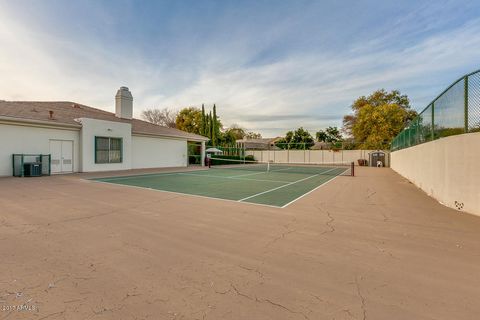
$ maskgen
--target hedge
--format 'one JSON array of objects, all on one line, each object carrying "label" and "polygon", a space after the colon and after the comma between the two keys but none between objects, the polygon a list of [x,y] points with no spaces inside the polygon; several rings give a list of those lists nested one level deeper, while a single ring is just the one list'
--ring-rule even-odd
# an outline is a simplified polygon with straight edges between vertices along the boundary
[{"label": "hedge", "polygon": [[[235,164],[239,164],[239,160],[242,161],[244,160],[249,161],[255,161],[254,156],[250,155],[245,156],[245,158],[240,156],[226,155],[214,155],[212,159],[210,159],[212,165],[218,165]],[[236,160],[234,161],[227,161],[229,160]],[[221,160],[216,160],[218,159],[223,159]]]}]

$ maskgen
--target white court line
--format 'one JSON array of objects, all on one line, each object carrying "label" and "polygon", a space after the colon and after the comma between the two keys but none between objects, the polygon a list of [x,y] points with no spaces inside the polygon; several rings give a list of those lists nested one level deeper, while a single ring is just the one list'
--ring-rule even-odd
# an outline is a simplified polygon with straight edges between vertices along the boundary
[{"label": "white court line", "polygon": [[240,202],[257,196],[274,191],[282,188],[285,187],[298,183],[320,175],[322,174],[322,175],[328,172],[335,170],[337,168],[333,168],[333,169],[325,171],[320,174],[316,174],[290,183],[265,191],[249,196],[239,200]]},{"label": "white court line", "polygon": [[[146,177],[152,177],[163,176],[176,175],[180,173],[188,172],[189,171],[186,171],[182,172],[173,172],[157,173],[134,175],[121,176],[93,178],[89,178],[86,180],[92,180],[99,181],[97,180],[108,181],[112,181],[128,179],[132,179]],[[204,170],[193,170],[189,172],[200,172],[207,171],[206,169]]]},{"label": "white court line", "polygon": [[[85,180],[88,182],[96,183],[105,184],[122,187],[127,188],[133,188],[160,192],[174,194],[184,196],[188,196],[206,199],[211,199],[220,200],[228,202],[237,203],[241,200],[234,200],[223,198],[221,198],[210,196],[197,195],[195,194],[178,192],[159,189],[130,185],[111,182],[102,181],[94,180]],[[280,209],[283,207],[272,205],[258,203],[246,202],[242,204],[262,206]]]},{"label": "white court line", "polygon": [[[329,172],[336,169],[338,169],[340,168],[325,167],[325,169],[331,168],[331,169],[324,171],[319,172],[318,174],[322,175],[323,174],[327,172]],[[295,167],[289,167],[287,168],[275,170],[270,170],[270,172],[274,172],[283,171],[291,170]],[[300,174],[302,174],[301,172]]]},{"label": "white court line", "polygon": [[[335,175],[334,177],[329,180],[328,180],[315,188],[300,196],[294,199],[286,204],[280,207],[282,208],[282,209],[293,203],[298,200],[304,197],[313,192],[321,187],[322,187],[335,179],[341,175]],[[333,168],[335,169],[328,170],[331,171],[336,169],[338,168]],[[327,170],[326,172],[328,172]]]},{"label": "white court line", "polygon": [[[196,195],[196,194],[178,192],[151,188],[138,186],[121,184],[113,182],[113,181],[125,178],[135,178],[145,176],[173,175],[178,174],[188,174],[185,172],[174,172],[162,173],[146,174],[129,176],[117,177],[98,178],[94,178],[86,179],[86,181],[97,183],[114,185],[127,188],[147,189],[148,190],[161,192],[174,194],[186,196],[190,196],[199,198],[212,199],[220,200],[230,202],[241,202],[254,205],[263,206],[282,209],[286,207],[296,201],[309,194],[321,187],[334,180],[338,175],[329,180],[306,193],[300,196],[286,204],[282,206],[278,206],[259,203],[249,202],[243,202],[244,200],[252,198],[256,196],[276,190],[323,174],[337,169],[338,168],[334,168],[315,175],[313,175],[303,179],[288,183],[282,186],[259,193],[239,200],[234,200],[209,196]],[[253,179],[245,179],[245,180],[257,181]],[[196,170],[199,171],[207,171],[205,170]],[[201,176],[209,176],[207,175],[198,175]],[[259,173],[265,173],[264,171]],[[253,174],[259,174],[258,172]],[[97,179],[102,179],[103,181]],[[232,178],[237,177],[233,176]]]},{"label": "white court line", "polygon": [[289,183],[290,181],[271,180],[259,179],[237,178],[239,177],[237,176],[220,176],[212,175],[204,174],[206,175],[187,173],[177,173],[180,175],[187,175],[191,176],[208,177],[217,178],[230,179],[248,181],[255,181],[270,182],[285,183]]},{"label": "white court line", "polygon": [[236,177],[249,176],[253,175],[262,174],[268,173],[268,171],[261,171],[263,172],[258,172],[246,174],[236,175],[230,177]]},{"label": "white court line", "polygon": [[334,176],[331,179],[323,183],[315,188],[300,196],[294,199],[286,204],[280,207],[282,208],[282,209],[297,201],[311,193],[327,184],[337,178],[339,176]]},{"label": "white court line", "polygon": [[277,190],[281,188],[289,186],[299,182],[301,182],[314,177],[318,176],[320,174],[316,174],[311,176],[310,176],[284,185],[261,192],[244,198],[239,200],[240,202],[257,196],[270,192]]},{"label": "white court line", "polygon": [[279,169],[275,170],[270,170],[270,172],[274,172],[285,171],[293,169],[292,167],[288,167],[288,168]]}]

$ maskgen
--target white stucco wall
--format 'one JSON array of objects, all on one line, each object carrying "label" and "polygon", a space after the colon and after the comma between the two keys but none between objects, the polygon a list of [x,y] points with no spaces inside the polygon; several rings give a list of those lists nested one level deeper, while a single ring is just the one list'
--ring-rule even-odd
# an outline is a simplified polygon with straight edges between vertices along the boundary
[{"label": "white stucco wall", "polygon": [[[365,159],[369,160],[369,154],[377,150],[340,150],[338,151],[326,150],[252,150],[247,150],[246,155],[253,155],[255,159],[261,161],[284,162],[315,163],[346,162],[354,162],[357,164],[358,159]],[[389,166],[389,157],[387,152],[384,165]]]},{"label": "white stucco wall", "polygon": [[[114,122],[94,119],[82,118],[80,120],[82,124],[81,137],[81,164],[80,171],[83,172],[106,171],[117,170],[126,170],[132,168],[131,161],[132,150],[131,143],[131,124],[128,123]],[[122,163],[113,163],[95,164],[95,136],[104,137],[122,138],[123,144],[123,148]]]},{"label": "white stucco wall", "polygon": [[188,162],[187,153],[187,140],[178,140],[154,137],[138,136],[134,135],[132,138],[132,168],[146,168],[169,167],[176,167],[187,166]]},{"label": "white stucco wall", "polygon": [[409,180],[444,205],[457,209],[457,206],[463,204],[462,210],[473,214],[480,215],[480,133],[471,133],[462,135],[452,136],[397,151],[391,153],[391,168]]},{"label": "white stucco wall", "polygon": [[79,152],[79,145],[80,135],[78,130],[65,130],[48,128],[40,126],[25,125],[13,125],[0,123],[0,176],[12,176],[12,154],[17,153],[32,154],[50,154],[50,140],[66,140],[73,141],[73,170],[78,172],[80,163]]}]

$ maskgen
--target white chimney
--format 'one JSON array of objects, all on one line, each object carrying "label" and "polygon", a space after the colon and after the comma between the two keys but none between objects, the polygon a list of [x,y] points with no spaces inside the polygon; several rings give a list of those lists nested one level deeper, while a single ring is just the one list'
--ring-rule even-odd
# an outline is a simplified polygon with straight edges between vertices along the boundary
[{"label": "white chimney", "polygon": [[133,109],[133,98],[131,93],[127,87],[122,86],[117,92],[117,93],[115,97],[116,117],[126,119],[132,119]]}]

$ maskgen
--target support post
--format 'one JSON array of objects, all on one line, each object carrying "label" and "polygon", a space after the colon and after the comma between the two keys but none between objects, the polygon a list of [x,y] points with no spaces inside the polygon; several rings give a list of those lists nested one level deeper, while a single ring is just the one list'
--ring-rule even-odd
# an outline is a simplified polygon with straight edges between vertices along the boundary
[{"label": "support post", "polygon": [[435,133],[434,116],[435,104],[436,103],[432,102],[431,107],[432,108],[431,113],[431,139],[432,141],[435,140]]},{"label": "support post", "polygon": [[468,115],[468,76],[465,76],[464,81],[464,117],[465,133],[468,133],[469,130]]},{"label": "support post", "polygon": [[21,173],[20,177],[24,177],[24,156],[22,153],[21,158]]}]

